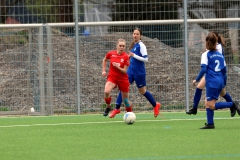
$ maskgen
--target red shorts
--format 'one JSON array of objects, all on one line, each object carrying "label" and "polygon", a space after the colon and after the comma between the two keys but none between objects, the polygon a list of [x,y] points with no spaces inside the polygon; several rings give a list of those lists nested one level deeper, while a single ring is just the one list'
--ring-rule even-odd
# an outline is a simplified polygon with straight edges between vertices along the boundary
[{"label": "red shorts", "polygon": [[117,85],[120,91],[125,92],[129,92],[129,90],[130,84],[128,80],[118,80],[109,76],[107,79],[107,81],[109,81]]}]

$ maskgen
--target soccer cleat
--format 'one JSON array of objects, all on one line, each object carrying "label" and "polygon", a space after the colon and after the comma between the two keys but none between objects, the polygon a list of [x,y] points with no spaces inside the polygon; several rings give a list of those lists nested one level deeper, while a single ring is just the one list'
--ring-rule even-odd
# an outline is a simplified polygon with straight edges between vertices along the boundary
[{"label": "soccer cleat", "polygon": [[110,112],[111,108],[107,107],[103,113],[103,116],[108,116],[109,112]]},{"label": "soccer cleat", "polygon": [[125,110],[128,112],[132,112],[132,105],[129,107],[125,107]]},{"label": "soccer cleat", "polygon": [[215,128],[214,124],[209,124],[205,123],[205,126],[198,129],[215,129]]},{"label": "soccer cleat", "polygon": [[197,108],[193,108],[191,109],[187,112],[185,113],[191,115],[192,114],[196,115],[197,113]]},{"label": "soccer cleat", "polygon": [[155,119],[157,117],[160,111],[159,111],[161,107],[161,104],[158,102],[157,102],[155,107],[153,107],[154,115]]},{"label": "soccer cleat", "polygon": [[235,104],[233,105],[239,115],[240,115],[240,113],[239,102],[237,101],[232,102]]},{"label": "soccer cleat", "polygon": [[234,117],[236,113],[236,110],[234,106],[230,108],[231,117]]},{"label": "soccer cleat", "polygon": [[119,114],[120,113],[120,109],[114,109],[109,116],[109,118],[114,118],[116,114]]}]

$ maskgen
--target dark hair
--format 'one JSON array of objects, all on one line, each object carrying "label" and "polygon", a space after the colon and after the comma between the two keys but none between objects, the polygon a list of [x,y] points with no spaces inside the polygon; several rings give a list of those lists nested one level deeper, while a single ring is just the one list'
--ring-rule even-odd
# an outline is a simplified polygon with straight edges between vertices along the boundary
[{"label": "dark hair", "polygon": [[[135,43],[134,40],[130,45],[129,49],[130,51],[133,47]],[[133,31],[137,30],[141,33],[139,34],[142,35],[142,30],[140,28],[136,28],[132,31],[135,32]],[[141,40],[141,39],[140,38],[140,40]]]},{"label": "dark hair", "polygon": [[218,40],[217,36],[212,32],[210,32],[206,38],[206,47],[207,49],[212,51],[217,49],[216,48],[216,47]]},{"label": "dark hair", "polygon": [[227,46],[225,44],[224,38],[221,36],[215,31],[211,32],[213,33],[217,36],[218,40],[218,44],[219,42],[223,47]]}]

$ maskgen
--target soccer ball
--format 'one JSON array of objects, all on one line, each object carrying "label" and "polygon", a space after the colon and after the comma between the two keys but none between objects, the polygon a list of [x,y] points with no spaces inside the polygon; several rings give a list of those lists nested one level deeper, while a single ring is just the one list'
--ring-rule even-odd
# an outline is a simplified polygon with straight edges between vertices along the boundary
[{"label": "soccer ball", "polygon": [[126,124],[133,124],[134,123],[136,119],[136,115],[132,112],[128,112],[124,114],[123,119]]},{"label": "soccer ball", "polygon": [[32,106],[30,110],[31,112],[35,112],[35,110]]}]

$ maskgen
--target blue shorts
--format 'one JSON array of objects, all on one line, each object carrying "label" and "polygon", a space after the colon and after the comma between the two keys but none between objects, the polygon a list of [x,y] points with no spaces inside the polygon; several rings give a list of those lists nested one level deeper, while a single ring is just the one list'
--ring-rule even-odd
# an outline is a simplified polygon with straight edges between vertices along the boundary
[{"label": "blue shorts", "polygon": [[218,100],[218,98],[220,94],[222,89],[214,88],[207,88],[206,86],[206,97],[207,101],[216,100]]},{"label": "blue shorts", "polygon": [[138,88],[142,88],[142,87],[146,86],[146,75],[138,75],[128,74],[128,78],[131,85],[135,80],[135,82]]}]

